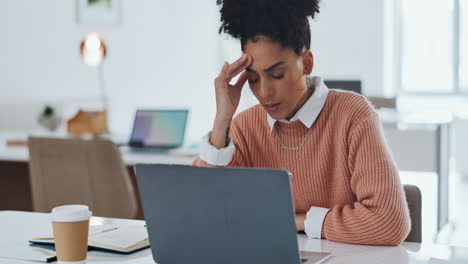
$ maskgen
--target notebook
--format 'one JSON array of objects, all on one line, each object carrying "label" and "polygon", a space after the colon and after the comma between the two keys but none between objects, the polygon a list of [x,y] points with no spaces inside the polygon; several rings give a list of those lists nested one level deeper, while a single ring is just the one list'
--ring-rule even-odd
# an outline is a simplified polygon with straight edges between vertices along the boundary
[{"label": "notebook", "polygon": [[2,249],[0,253],[0,263],[9,263],[7,262],[2,262],[2,259],[9,259],[29,261],[48,262],[52,262],[57,260],[55,252],[53,246],[30,244],[32,246],[28,246],[24,243],[14,243],[10,244],[2,245]]},{"label": "notebook", "polygon": [[[121,226],[104,225],[100,226],[91,226],[89,231],[88,246],[88,250],[98,250],[115,253],[124,254],[130,254],[150,247],[150,245],[147,230],[145,226]],[[32,244],[53,245],[54,241],[53,236],[41,236],[36,238],[32,238],[29,242]]]}]

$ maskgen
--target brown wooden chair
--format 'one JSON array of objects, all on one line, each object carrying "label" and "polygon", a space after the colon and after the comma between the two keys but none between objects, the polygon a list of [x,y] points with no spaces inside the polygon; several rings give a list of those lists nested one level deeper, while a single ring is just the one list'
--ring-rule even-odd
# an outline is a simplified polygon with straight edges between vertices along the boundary
[{"label": "brown wooden chair", "polygon": [[403,185],[409,209],[410,216],[411,220],[411,230],[408,236],[405,240],[405,242],[415,242],[422,243],[422,217],[421,213],[422,209],[422,202],[421,193],[420,189],[416,186],[412,185]]},{"label": "brown wooden chair", "polygon": [[84,204],[89,206],[94,215],[106,217],[133,218],[137,217],[138,205],[134,187],[117,146],[109,140],[99,139],[85,140],[77,139],[35,138],[29,137],[28,142],[30,157],[29,167],[33,205],[33,211],[50,212],[53,207],[69,204]]}]

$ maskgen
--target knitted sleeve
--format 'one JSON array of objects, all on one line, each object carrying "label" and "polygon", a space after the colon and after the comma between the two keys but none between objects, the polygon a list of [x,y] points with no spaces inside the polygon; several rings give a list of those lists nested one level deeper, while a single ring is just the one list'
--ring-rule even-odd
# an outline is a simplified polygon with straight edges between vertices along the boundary
[{"label": "knitted sleeve", "polygon": [[[236,118],[231,122],[231,127],[229,133],[230,140],[234,143],[234,151],[232,159],[225,167],[252,167],[252,162],[248,153],[248,149],[247,145],[246,140],[242,132],[241,125],[245,125],[245,122],[240,123],[238,118]],[[199,157],[196,157],[192,164],[194,166],[203,166],[218,167],[222,166],[217,166],[210,164]]]},{"label": "knitted sleeve", "polygon": [[400,181],[398,171],[384,139],[383,130],[378,115],[374,112],[352,126],[348,139],[348,164],[351,174],[351,187],[357,201],[353,204],[343,205],[337,205],[331,208],[325,218],[322,230],[322,237],[332,241],[357,244],[380,245],[399,245],[408,235],[410,228],[410,219],[404,191]]}]

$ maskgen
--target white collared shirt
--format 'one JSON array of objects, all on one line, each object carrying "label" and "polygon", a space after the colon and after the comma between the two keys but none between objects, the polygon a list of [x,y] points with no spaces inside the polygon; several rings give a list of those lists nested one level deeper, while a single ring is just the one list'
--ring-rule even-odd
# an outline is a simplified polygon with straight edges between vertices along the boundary
[{"label": "white collared shirt", "polygon": [[315,87],[315,91],[311,96],[297,112],[289,121],[285,119],[277,120],[273,118],[267,113],[267,121],[270,127],[270,132],[273,132],[274,125],[277,121],[289,123],[299,120],[309,129],[313,124],[323,108],[327,98],[328,94],[328,89],[320,77],[312,77],[308,79],[309,86],[310,85],[309,89]]},{"label": "white collared shirt", "polygon": [[[306,127],[311,128],[324,106],[328,95],[328,87],[325,85],[320,77],[311,77],[308,79],[309,89],[314,88],[315,89],[312,95],[289,121],[285,119],[279,120],[273,119],[267,112],[267,120],[271,133],[276,122],[282,122],[289,123],[300,120]],[[201,146],[200,157],[203,160],[212,165],[223,166],[228,165],[231,160],[235,150],[235,146],[231,139],[227,147],[220,149],[218,149],[209,143],[210,133],[203,137]],[[324,219],[329,209],[327,208],[311,207],[306,216],[305,224],[305,232],[309,238],[321,238],[321,232]]]}]

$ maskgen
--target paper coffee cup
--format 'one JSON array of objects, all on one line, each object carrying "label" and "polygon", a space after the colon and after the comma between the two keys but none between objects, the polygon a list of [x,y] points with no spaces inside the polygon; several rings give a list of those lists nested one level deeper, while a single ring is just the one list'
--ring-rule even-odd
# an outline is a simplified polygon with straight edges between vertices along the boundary
[{"label": "paper coffee cup", "polygon": [[88,243],[89,223],[92,214],[88,207],[83,205],[65,205],[53,209],[51,213],[55,245],[58,262],[66,264],[79,264],[86,263],[87,251]]}]

